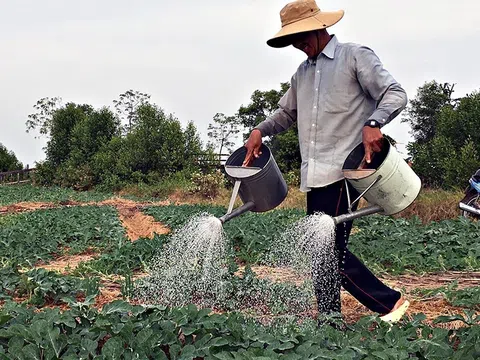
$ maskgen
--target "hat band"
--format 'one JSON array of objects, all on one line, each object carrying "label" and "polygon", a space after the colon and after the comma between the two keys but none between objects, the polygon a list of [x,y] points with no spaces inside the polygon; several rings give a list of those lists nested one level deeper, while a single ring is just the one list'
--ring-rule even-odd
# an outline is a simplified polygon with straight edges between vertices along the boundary
[{"label": "hat band", "polygon": [[314,12],[308,13],[307,16],[302,16],[304,17],[297,18],[291,21],[285,22],[282,23],[282,27],[286,26],[299,21],[312,17],[320,13],[320,9],[318,9]]}]

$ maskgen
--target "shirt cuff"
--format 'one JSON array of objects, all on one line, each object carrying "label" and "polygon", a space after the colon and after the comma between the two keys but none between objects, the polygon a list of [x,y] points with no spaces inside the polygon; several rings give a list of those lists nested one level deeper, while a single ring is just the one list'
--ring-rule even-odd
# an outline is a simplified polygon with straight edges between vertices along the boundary
[{"label": "shirt cuff", "polygon": [[254,128],[253,130],[259,130],[261,134],[262,137],[268,136],[267,131],[267,124],[261,123],[255,127]]},{"label": "shirt cuff", "polygon": [[383,113],[377,111],[370,116],[367,121],[373,120],[377,121],[380,125],[380,127],[382,127],[388,123],[388,118],[390,117],[385,114],[381,114]]}]

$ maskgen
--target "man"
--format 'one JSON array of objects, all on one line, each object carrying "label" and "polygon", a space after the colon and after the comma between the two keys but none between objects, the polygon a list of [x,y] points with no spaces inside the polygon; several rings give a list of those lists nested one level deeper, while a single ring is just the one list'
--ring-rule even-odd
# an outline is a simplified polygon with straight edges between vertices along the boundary
[{"label": "man", "polygon": [[[286,5],[280,12],[282,28],[267,44],[275,49],[292,45],[309,56],[298,68],[291,80],[291,87],[279,102],[279,109],[253,130],[246,144],[247,152],[244,165],[248,167],[257,156],[264,136],[271,136],[286,130],[293,124],[297,122],[302,161],[301,170],[301,190],[307,193],[307,211],[309,215],[320,212],[333,216],[347,212],[348,203],[342,171],[343,162],[354,147],[363,142],[365,149],[365,162],[369,164],[374,153],[381,151],[383,136],[380,129],[400,113],[408,103],[405,91],[383,67],[381,62],[372,50],[366,47],[348,43],[340,43],[335,35],[330,35],[326,29],[339,21],[344,15],[344,11],[330,12],[321,12],[314,0],[299,0]],[[385,321],[396,322],[403,316],[409,304],[398,291],[391,289],[374,276],[347,248],[347,242],[352,226],[351,222],[337,226],[336,239],[341,285],[369,309],[380,314]],[[319,312],[324,315],[340,313],[340,285],[331,284],[332,291],[321,291],[321,286],[315,286]],[[350,194],[358,195],[349,185]]]}]

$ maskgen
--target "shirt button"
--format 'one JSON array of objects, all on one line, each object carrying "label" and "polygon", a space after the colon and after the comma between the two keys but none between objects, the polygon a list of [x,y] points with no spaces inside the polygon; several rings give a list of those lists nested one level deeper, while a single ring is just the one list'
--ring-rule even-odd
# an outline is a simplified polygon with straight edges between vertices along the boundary
[{"label": "shirt button", "polygon": [[317,70],[317,74],[318,73],[321,71]]},{"label": "shirt button", "polygon": [[315,127],[315,124],[312,124],[313,127]]},{"label": "shirt button", "polygon": [[311,144],[314,144],[314,141],[311,141]]},{"label": "shirt button", "polygon": [[314,106],[315,110],[317,107],[318,106]]},{"label": "shirt button", "polygon": [[316,88],[315,91],[318,91],[318,88]]}]

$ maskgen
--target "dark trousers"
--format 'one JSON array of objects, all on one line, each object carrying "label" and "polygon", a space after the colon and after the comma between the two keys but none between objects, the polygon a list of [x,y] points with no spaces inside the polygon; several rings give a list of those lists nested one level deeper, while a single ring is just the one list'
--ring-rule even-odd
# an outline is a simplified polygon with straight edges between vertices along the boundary
[{"label": "dark trousers", "polygon": [[[354,255],[347,248],[348,240],[352,227],[352,222],[337,225],[336,231],[335,242],[338,258],[338,269],[340,276],[340,282],[336,281],[331,282],[332,291],[324,291],[324,286],[315,286],[316,281],[314,278],[314,283],[319,312],[325,314],[333,312],[340,312],[341,308],[340,295],[340,285],[370,310],[384,315],[392,310],[396,302],[400,299],[401,294],[385,285]],[[311,215],[318,212],[322,212],[330,216],[334,216],[346,213],[348,209],[348,202],[346,190],[346,184],[343,180],[321,188],[315,188],[307,193],[307,214]],[[350,184],[348,185],[351,201],[357,199],[358,193]]]}]

